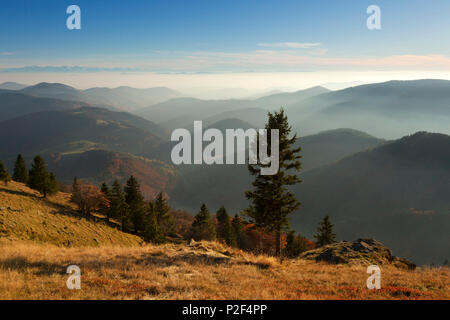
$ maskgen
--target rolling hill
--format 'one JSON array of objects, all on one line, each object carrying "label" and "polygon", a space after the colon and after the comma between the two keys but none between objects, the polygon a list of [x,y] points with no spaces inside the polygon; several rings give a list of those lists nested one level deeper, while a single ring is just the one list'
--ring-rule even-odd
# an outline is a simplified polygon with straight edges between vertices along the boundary
[{"label": "rolling hill", "polygon": [[9,90],[20,90],[27,87],[27,85],[22,84],[14,82],[5,82],[0,84],[0,89]]},{"label": "rolling hill", "polygon": [[[248,172],[247,165],[182,165],[177,167],[180,172],[176,187],[170,194],[173,205],[186,209],[198,210],[203,201],[214,210],[224,203],[231,212],[238,212],[249,205],[243,193],[250,188],[252,179]],[[310,136],[303,137],[298,140],[298,145],[302,147],[302,170],[307,171],[322,165],[332,163],[348,155],[382,144],[384,141],[355,130],[345,129],[337,129]]]},{"label": "rolling hill", "polygon": [[153,133],[158,131],[159,127],[150,122],[125,113],[119,113],[97,108],[84,107],[78,109],[66,111],[46,111],[30,114],[0,123],[0,157],[6,160],[15,157],[19,152],[25,155],[34,155],[40,153],[70,153],[96,149],[103,149],[134,154],[151,158],[155,156],[157,148],[163,140]]},{"label": "rolling hill", "polygon": [[442,263],[450,252],[450,240],[448,231],[450,227],[450,208],[448,198],[450,191],[450,135],[420,132],[347,157],[337,162],[302,173],[303,183],[294,188],[295,193],[303,206],[298,214],[293,215],[292,226],[297,230],[307,236],[311,236],[321,218],[328,214],[335,225],[339,239],[351,239],[355,236],[375,237],[393,249],[394,253],[419,263]]},{"label": "rolling hill", "polygon": [[254,100],[249,99],[209,100],[203,100],[192,98],[186,98],[174,99],[139,110],[135,113],[144,118],[151,120],[170,130],[177,128],[190,128],[194,120],[204,120],[206,127],[216,122],[230,118],[237,118],[250,123],[255,126],[262,127],[267,117],[267,110],[279,109],[279,107],[297,103],[313,96],[321,94],[330,91],[322,87],[313,87],[313,88],[302,90],[292,93],[279,93],[266,96]]},{"label": "rolling hill", "polygon": [[141,239],[133,235],[122,232],[102,222],[89,221],[79,216],[70,200],[70,194],[60,193],[45,199],[36,192],[17,182],[10,182],[8,186],[0,185],[0,237],[2,242],[17,243],[23,242],[28,243],[42,243],[60,246],[89,246],[93,247],[113,245],[120,246],[135,246],[143,243]]},{"label": "rolling hill", "polygon": [[0,90],[0,121],[8,120],[11,119],[28,114],[44,111],[59,111],[70,110],[82,107],[86,104],[81,102],[64,100],[49,98],[41,98],[20,93],[14,91]]},{"label": "rolling hill", "polygon": [[146,199],[152,199],[161,191],[170,191],[175,183],[176,177],[176,171],[173,166],[164,162],[112,151],[94,149],[89,151],[60,154],[51,154],[44,157],[48,164],[49,169],[55,173],[59,181],[68,184],[70,184],[75,176],[80,180],[87,181],[98,186],[105,182],[111,185],[116,178],[123,186],[132,174],[139,181],[142,193]]}]

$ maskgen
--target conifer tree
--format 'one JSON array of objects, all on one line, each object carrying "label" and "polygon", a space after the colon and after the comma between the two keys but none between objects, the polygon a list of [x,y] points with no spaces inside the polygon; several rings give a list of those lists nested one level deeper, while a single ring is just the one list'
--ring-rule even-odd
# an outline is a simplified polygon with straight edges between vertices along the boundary
[{"label": "conifer tree", "polygon": [[242,248],[243,228],[243,222],[239,215],[237,213],[233,218],[231,222],[232,230],[233,241],[235,242],[237,247]]},{"label": "conifer tree", "polygon": [[279,137],[279,169],[277,173],[273,175],[261,175],[261,167],[270,166],[259,163],[255,165],[251,164],[248,167],[251,175],[255,176],[252,191],[247,191],[246,196],[251,202],[250,207],[244,211],[258,227],[264,227],[266,230],[275,234],[275,240],[276,256],[281,256],[281,232],[289,226],[288,220],[288,216],[299,208],[300,204],[295,197],[293,193],[288,190],[287,187],[301,182],[295,171],[299,171],[301,167],[299,151],[300,153],[301,148],[292,148],[297,139],[296,134],[291,136],[291,127],[282,107],[279,112],[268,113],[268,121],[265,127],[267,130],[267,154],[270,154],[271,146],[271,129],[278,129]]},{"label": "conifer tree", "polygon": [[3,162],[1,160],[0,162],[0,181],[3,181],[6,186],[10,180],[11,182],[11,178]]},{"label": "conifer tree", "polygon": [[133,228],[135,234],[139,234],[142,229],[144,223],[146,210],[146,206],[143,195],[140,190],[140,186],[138,182],[134,176],[130,176],[124,188],[126,202],[128,206],[130,216],[130,220],[132,224]]},{"label": "conifer tree", "polygon": [[194,221],[191,227],[191,236],[195,241],[202,240],[214,240],[216,237],[216,233],[213,222],[211,220],[210,214],[205,204],[202,204],[201,208],[197,215],[194,217]]},{"label": "conifer tree", "polygon": [[147,209],[145,215],[143,228],[142,235],[145,241],[150,242],[160,242],[163,240],[163,236],[158,225],[157,218],[157,214],[155,210],[155,205],[151,201],[147,207]]},{"label": "conifer tree", "polygon": [[320,223],[318,228],[317,229],[317,234],[313,237],[317,240],[316,241],[317,246],[321,247],[330,244],[334,243],[336,235],[333,232],[333,226],[330,221],[329,217],[327,214]]},{"label": "conifer tree", "polygon": [[216,215],[217,221],[217,237],[220,239],[226,241],[224,242],[231,246],[236,246],[236,239],[233,234],[232,225],[231,226],[230,218],[224,206],[221,206],[218,211]]},{"label": "conifer tree", "polygon": [[44,195],[45,193],[45,197],[48,194],[52,195],[57,193],[59,189],[58,187],[58,183],[56,177],[56,176],[53,172],[49,172],[47,176],[46,189]]},{"label": "conifer tree", "polygon": [[118,180],[114,180],[111,192],[110,207],[109,213],[111,218],[120,220],[121,230],[124,231],[128,231],[129,225],[128,220],[129,222],[129,211],[128,206],[126,202],[125,195],[120,184],[119,184]]},{"label": "conifer tree", "polygon": [[100,209],[101,213],[106,216],[106,221],[109,222],[111,218],[112,218],[110,213],[111,197],[111,191],[105,181],[101,186],[101,191],[104,196],[108,201],[104,201]]},{"label": "conifer tree", "polygon": [[13,176],[13,180],[19,182],[23,183],[27,183],[29,177],[28,172],[25,161],[21,154],[20,153],[17,157],[14,168]]},{"label": "conifer tree", "polygon": [[286,239],[286,246],[285,250],[286,252],[286,256],[292,258],[297,257],[303,252],[307,250],[307,248],[304,242],[305,241],[301,241],[301,237],[295,235],[295,231],[293,230],[289,232],[288,233]]},{"label": "conifer tree", "polygon": [[46,165],[42,157],[38,155],[34,158],[32,166],[29,172],[28,186],[33,189],[37,190],[39,192],[45,197],[50,194],[50,195],[56,193],[58,189],[56,178],[54,174],[47,172]]},{"label": "conifer tree", "polygon": [[165,197],[160,191],[156,198],[152,204],[154,212],[156,216],[158,226],[163,236],[168,236],[174,232],[174,223],[173,218],[170,212],[170,208]]}]

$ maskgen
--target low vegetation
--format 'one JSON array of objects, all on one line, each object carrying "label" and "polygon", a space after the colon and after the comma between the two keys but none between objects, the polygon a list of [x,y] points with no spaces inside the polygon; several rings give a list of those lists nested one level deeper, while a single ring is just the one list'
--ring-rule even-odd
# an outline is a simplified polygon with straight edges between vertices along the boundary
[{"label": "low vegetation", "polygon": [[[281,265],[276,258],[263,255],[254,255],[213,242],[197,242],[190,245],[180,244],[147,245],[134,247],[62,248],[50,245],[22,244],[16,243],[6,245],[0,241],[0,299],[450,299],[450,271],[447,267],[418,269],[414,271],[408,271],[389,266],[381,267],[381,290],[369,290],[366,286],[367,277],[366,266],[356,265],[332,265],[299,259],[286,260]],[[81,270],[81,290],[68,290],[65,283],[69,276],[66,272],[67,265],[77,264]]]},{"label": "low vegetation", "polygon": [[102,221],[88,220],[81,216],[74,205],[69,202],[70,195],[60,192],[55,195],[50,195],[45,198],[38,192],[29,188],[21,183],[10,181],[7,186],[0,185],[0,237],[3,242],[11,245],[17,241],[30,241],[40,243],[48,243],[59,246],[91,246],[108,245],[131,246],[138,245],[143,241],[134,235],[123,233]]}]

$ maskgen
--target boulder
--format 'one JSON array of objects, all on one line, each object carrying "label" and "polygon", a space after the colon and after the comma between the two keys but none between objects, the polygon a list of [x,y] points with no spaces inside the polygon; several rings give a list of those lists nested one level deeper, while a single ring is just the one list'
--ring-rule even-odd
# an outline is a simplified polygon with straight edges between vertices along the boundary
[{"label": "boulder", "polygon": [[305,252],[299,257],[304,259],[313,260],[317,262],[322,261],[333,264],[359,264],[368,265],[372,264],[379,265],[383,265],[390,264],[400,268],[413,270],[417,266],[405,259],[393,256],[391,250],[375,239],[358,239],[354,241],[343,241],[335,243],[316,249]]}]

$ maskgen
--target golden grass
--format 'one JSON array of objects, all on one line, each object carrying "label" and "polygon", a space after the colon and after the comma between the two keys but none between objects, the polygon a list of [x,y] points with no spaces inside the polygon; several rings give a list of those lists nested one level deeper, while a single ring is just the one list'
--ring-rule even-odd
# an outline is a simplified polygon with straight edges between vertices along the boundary
[{"label": "golden grass", "polygon": [[[215,243],[197,243],[193,246],[169,244],[132,247],[120,247],[66,248],[49,245],[0,242],[0,299],[7,299],[450,299],[450,272],[448,268],[420,269],[413,271],[400,270],[390,266],[381,267],[382,290],[367,290],[366,285],[366,267],[360,266],[330,265],[303,260],[289,260],[279,264],[275,258],[264,256],[256,256]],[[70,290],[65,287],[68,275],[64,273],[69,264],[77,264],[81,269],[81,290]]]},{"label": "golden grass", "polygon": [[45,199],[38,193],[17,182],[10,182],[7,187],[0,183],[0,238],[7,239],[14,241],[21,240],[29,240],[34,242],[49,243],[61,246],[82,246],[115,245],[134,246],[138,245],[143,241],[138,237],[124,233],[103,223],[96,223],[77,216],[74,205],[70,203],[70,195],[66,193],[58,193]]},{"label": "golden grass", "polygon": [[[390,266],[382,266],[382,290],[370,290],[366,289],[366,266],[327,265],[304,260],[289,260],[281,264],[274,258],[262,255],[254,255],[216,243],[201,242],[190,245],[172,244],[142,246],[139,238],[119,231],[104,224],[85,220],[77,216],[68,194],[60,193],[45,199],[22,184],[13,182],[6,187],[0,184],[0,299],[450,299],[450,273],[448,268],[430,269],[418,269],[414,271],[403,271]],[[82,269],[81,290],[69,290],[66,286],[66,267],[74,263]],[[67,247],[69,243],[74,247]]]}]

